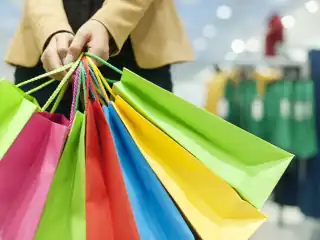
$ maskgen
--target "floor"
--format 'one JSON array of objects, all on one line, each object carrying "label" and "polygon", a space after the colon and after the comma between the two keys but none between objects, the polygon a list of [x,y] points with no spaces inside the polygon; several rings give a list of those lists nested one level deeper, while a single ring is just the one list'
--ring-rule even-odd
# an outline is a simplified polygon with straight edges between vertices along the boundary
[{"label": "floor", "polygon": [[264,213],[269,217],[268,222],[263,225],[252,239],[253,240],[316,240],[320,240],[320,222],[312,219],[308,219],[304,217],[298,209],[293,207],[287,207],[281,210],[277,205],[271,202],[268,202],[263,210]]}]

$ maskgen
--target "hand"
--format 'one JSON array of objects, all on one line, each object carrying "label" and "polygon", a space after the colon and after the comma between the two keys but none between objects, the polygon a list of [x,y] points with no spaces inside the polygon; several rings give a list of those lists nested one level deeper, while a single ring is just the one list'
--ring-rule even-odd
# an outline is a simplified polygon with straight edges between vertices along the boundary
[{"label": "hand", "polygon": [[[105,60],[109,59],[109,34],[106,28],[103,24],[98,21],[94,20],[90,20],[84,24],[78,31],[75,36],[69,48],[67,56],[64,63],[67,64],[76,60],[87,45],[88,48],[88,52],[93,54]],[[94,62],[97,66],[101,65],[99,62],[95,61]]]},{"label": "hand", "polygon": [[[43,64],[44,69],[48,72],[59,68],[63,66],[64,64],[64,60],[67,55],[69,47],[74,37],[73,34],[66,32],[60,32],[53,35],[43,53],[41,57],[41,60]],[[52,76],[56,79],[61,80],[66,73],[67,72],[62,72]]]}]

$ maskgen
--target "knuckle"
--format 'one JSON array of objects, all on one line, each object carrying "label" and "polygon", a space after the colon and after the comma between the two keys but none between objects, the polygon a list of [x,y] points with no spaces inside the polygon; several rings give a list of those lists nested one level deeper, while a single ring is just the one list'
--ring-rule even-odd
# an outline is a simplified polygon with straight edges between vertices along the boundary
[{"label": "knuckle", "polygon": [[59,47],[58,50],[57,49],[59,55],[66,55],[68,51],[67,47]]},{"label": "knuckle", "polygon": [[48,51],[44,51],[42,55],[41,56],[41,61],[43,62],[47,60],[48,58]]},{"label": "knuckle", "polygon": [[86,37],[86,35],[87,35],[85,30],[81,29],[79,29],[79,30],[76,35],[77,35],[77,37],[81,38],[81,39]]},{"label": "knuckle", "polygon": [[103,57],[107,56],[109,52],[108,49],[102,46],[98,47],[97,46],[96,50],[98,54],[102,57]]},{"label": "knuckle", "polygon": [[70,46],[69,52],[70,51],[72,53],[76,53],[81,51],[80,47],[78,46]]}]

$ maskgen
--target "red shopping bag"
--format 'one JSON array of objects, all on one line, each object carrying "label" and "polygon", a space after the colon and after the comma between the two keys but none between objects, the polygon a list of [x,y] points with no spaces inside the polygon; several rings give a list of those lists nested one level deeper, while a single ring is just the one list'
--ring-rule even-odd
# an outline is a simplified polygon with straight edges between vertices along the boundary
[{"label": "red shopping bag", "polygon": [[68,120],[64,117],[60,115],[51,115],[47,113],[35,113],[18,136],[13,144],[0,162],[0,239],[7,240],[32,240],[36,231],[53,177],[63,148],[67,131]]},{"label": "red shopping bag", "polygon": [[[86,206],[87,240],[136,240],[140,239],[138,233],[121,170],[119,161],[110,130],[98,100],[94,101],[88,98],[89,94],[87,93],[87,100],[86,109],[87,113],[86,140]],[[94,88],[91,81],[86,62],[84,61],[86,66],[87,78],[87,82],[90,82],[93,90]]]}]

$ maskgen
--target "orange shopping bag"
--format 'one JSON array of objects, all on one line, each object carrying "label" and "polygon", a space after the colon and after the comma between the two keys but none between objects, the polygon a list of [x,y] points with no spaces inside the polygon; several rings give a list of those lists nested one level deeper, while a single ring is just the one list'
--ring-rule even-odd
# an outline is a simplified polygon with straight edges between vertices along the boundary
[{"label": "orange shopping bag", "polygon": [[[85,59],[83,61],[86,67],[87,92],[86,95],[86,124],[87,122],[86,131],[86,204],[87,240],[138,240],[139,236],[123,178],[118,157],[116,151],[111,133],[103,112],[100,105],[92,83]],[[89,83],[96,99],[92,100],[89,96]],[[83,65],[81,65],[82,69],[82,78],[84,74]]]}]

